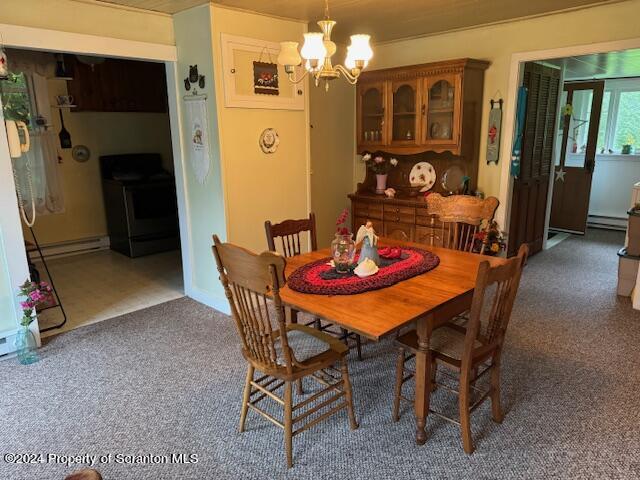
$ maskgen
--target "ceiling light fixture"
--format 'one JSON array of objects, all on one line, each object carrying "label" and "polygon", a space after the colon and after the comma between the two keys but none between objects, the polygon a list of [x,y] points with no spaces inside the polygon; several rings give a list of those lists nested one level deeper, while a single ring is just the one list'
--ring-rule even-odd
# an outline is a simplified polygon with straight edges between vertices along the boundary
[{"label": "ceiling light fixture", "polygon": [[[328,0],[325,0],[325,18],[317,23],[323,32],[304,33],[304,44],[298,54],[298,42],[289,41],[281,43],[281,48],[278,58],[278,63],[284,67],[288,77],[292,83],[300,83],[309,73],[314,79],[317,87],[321,80],[325,80],[325,89],[329,90],[329,81],[338,78],[342,75],[350,84],[355,85],[361,72],[367,65],[373,54],[370,44],[370,35],[361,34],[351,35],[351,43],[348,47],[344,65],[332,66],[331,57],[336,53],[336,45],[331,39],[331,31],[337,23],[329,18],[329,11]],[[306,60],[304,65],[305,73],[298,79],[294,68],[302,63],[302,59]]]}]

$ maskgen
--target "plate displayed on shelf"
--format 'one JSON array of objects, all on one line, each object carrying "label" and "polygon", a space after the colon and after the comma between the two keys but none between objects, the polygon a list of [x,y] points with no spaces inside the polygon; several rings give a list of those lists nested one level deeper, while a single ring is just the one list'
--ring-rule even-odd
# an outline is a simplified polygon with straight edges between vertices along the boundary
[{"label": "plate displayed on shelf", "polygon": [[72,158],[78,162],[83,163],[89,160],[91,153],[88,147],[84,145],[75,145],[72,149]]},{"label": "plate displayed on shelf", "polygon": [[466,179],[465,172],[459,165],[452,165],[446,170],[442,176],[442,181],[441,183],[444,190],[450,193],[457,193],[463,189],[465,180]]},{"label": "plate displayed on shelf", "polygon": [[426,192],[432,188],[437,178],[436,172],[433,166],[427,162],[417,162],[412,168],[409,175],[409,181],[412,187],[421,187],[419,192]]}]

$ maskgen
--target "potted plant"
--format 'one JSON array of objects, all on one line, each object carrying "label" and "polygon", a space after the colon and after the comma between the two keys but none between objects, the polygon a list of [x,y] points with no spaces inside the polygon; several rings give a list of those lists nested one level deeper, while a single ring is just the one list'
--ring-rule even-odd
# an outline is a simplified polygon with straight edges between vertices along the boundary
[{"label": "potted plant", "polygon": [[622,145],[622,149],[621,153],[626,155],[632,153],[632,147],[635,143],[635,139],[633,135],[629,133],[626,138],[626,143]]},{"label": "potted plant", "polygon": [[387,188],[387,177],[390,170],[398,164],[398,160],[394,158],[386,159],[381,155],[377,154],[374,158],[370,153],[367,153],[362,156],[362,161],[366,163],[367,168],[374,172],[376,176],[376,194],[383,194]]},{"label": "potted plant", "polygon": [[38,283],[27,280],[19,287],[19,297],[26,297],[20,303],[22,309],[23,315],[20,321],[20,326],[15,338],[16,351],[19,362],[24,365],[28,365],[38,361],[37,345],[33,334],[29,328],[35,317],[34,314],[37,308],[41,306],[48,305],[52,302],[52,288],[45,282]]}]

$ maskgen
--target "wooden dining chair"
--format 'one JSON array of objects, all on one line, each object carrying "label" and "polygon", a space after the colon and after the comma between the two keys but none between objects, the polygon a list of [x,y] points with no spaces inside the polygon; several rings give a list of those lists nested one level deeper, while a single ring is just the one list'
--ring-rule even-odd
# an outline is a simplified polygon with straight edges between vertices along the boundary
[{"label": "wooden dining chair", "polygon": [[[310,212],[308,219],[289,219],[273,225],[269,220],[265,221],[265,228],[268,247],[270,251],[278,251],[277,246],[279,242],[284,257],[290,257],[302,253],[302,244],[300,235],[306,232],[309,232],[311,251],[317,250],[317,240],[315,214]],[[333,324],[329,323],[322,323],[321,319],[317,318],[305,324],[308,326],[313,325],[317,329],[331,334],[338,337],[347,345],[351,348],[355,346],[358,359],[362,361],[362,341],[360,335],[350,332],[343,328],[338,331],[332,330]],[[353,339],[353,343],[349,342]]]},{"label": "wooden dining chair", "polygon": [[[491,267],[488,261],[482,262],[479,267],[469,321],[465,327],[451,323],[433,331],[430,338],[431,378],[428,394],[437,387],[458,394],[459,412],[458,421],[432,409],[428,412],[460,426],[464,451],[469,454],[474,451],[470,425],[470,414],[487,398],[491,399],[493,420],[500,424],[504,420],[500,402],[500,380],[501,358],[505,335],[518,289],[523,267],[529,252],[528,245],[522,245],[517,255],[502,265]],[[415,356],[418,349],[418,339],[415,329],[395,339],[399,349],[396,368],[396,383],[392,419],[399,421],[400,400],[409,400],[402,395],[402,385],[416,374],[405,364]],[[458,374],[458,390],[446,384],[437,382],[438,365],[442,365]],[[475,382],[487,373],[491,373],[489,386],[485,389],[479,388]],[[476,395],[472,403],[472,391]]]},{"label": "wooden dining chair", "polygon": [[[279,292],[285,284],[285,258],[275,252],[264,252],[258,255],[240,247],[223,242],[214,234],[213,251],[220,276],[242,344],[242,353],[248,364],[240,417],[239,430],[243,433],[248,410],[255,411],[284,430],[287,465],[292,468],[292,437],[343,409],[347,409],[351,429],[357,428],[346,356],[349,348],[334,337],[304,325],[286,323],[284,307]],[[298,403],[293,402],[292,384],[306,377],[312,378],[324,388]],[[259,402],[267,398],[283,407],[284,413],[282,422],[258,406]],[[321,415],[311,418],[313,414],[325,410]],[[277,392],[283,389],[282,398]],[[261,373],[256,379],[256,371]]]},{"label": "wooden dining chair", "polygon": [[433,227],[433,233],[431,239],[431,244],[436,246],[463,251],[473,251],[474,237],[484,226],[488,225],[493,218],[499,202],[495,197],[489,197],[485,199],[467,195],[453,195],[444,197],[436,192],[427,197],[428,212],[432,215]]}]

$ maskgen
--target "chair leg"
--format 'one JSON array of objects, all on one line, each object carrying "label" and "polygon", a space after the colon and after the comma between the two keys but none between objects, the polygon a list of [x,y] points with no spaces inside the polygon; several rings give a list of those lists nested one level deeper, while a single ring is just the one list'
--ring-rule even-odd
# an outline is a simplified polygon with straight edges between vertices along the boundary
[{"label": "chair leg", "polygon": [[396,378],[392,419],[394,422],[398,422],[400,417],[399,413],[403,382],[404,370],[405,352],[403,348],[399,348],[398,351],[396,367]]},{"label": "chair leg", "polygon": [[471,433],[470,416],[470,371],[466,370],[461,373],[460,380],[459,403],[459,407],[460,425],[464,451],[468,454],[473,453],[474,449],[472,437]]},{"label": "chair leg", "polygon": [[436,383],[437,373],[437,363],[435,359],[432,359],[431,366],[431,387],[430,391],[433,392],[435,391],[437,387]]},{"label": "chair leg", "polygon": [[358,360],[362,361],[362,357],[361,340],[361,336],[358,334],[356,334],[356,344],[357,354]]},{"label": "chair leg", "polygon": [[344,390],[346,398],[348,415],[349,417],[351,430],[357,429],[359,425],[356,420],[353,404],[353,400],[352,389],[349,376],[347,362],[344,358],[341,362],[341,371],[342,377],[344,384]]},{"label": "chair leg", "polygon": [[292,455],[292,382],[290,381],[285,382],[284,395],[284,432],[286,456],[288,469],[293,466]]},{"label": "chair leg", "polygon": [[320,318],[315,318],[314,321],[314,327],[318,330],[322,330],[322,326]]},{"label": "chair leg", "polygon": [[500,393],[500,365],[501,363],[500,358],[501,356],[499,351],[494,357],[492,363],[491,379],[490,384],[491,391],[492,417],[495,422],[502,423],[504,415],[501,408]]},{"label": "chair leg", "polygon": [[244,432],[245,426],[245,422],[248,410],[248,404],[250,400],[251,388],[251,381],[253,381],[254,369],[253,365],[249,365],[248,368],[245,385],[243,396],[243,402],[241,412],[239,427],[239,432]]},{"label": "chair leg", "polygon": [[302,380],[304,379],[300,378],[296,381],[296,383],[297,391],[298,395],[304,395],[303,385]]}]

